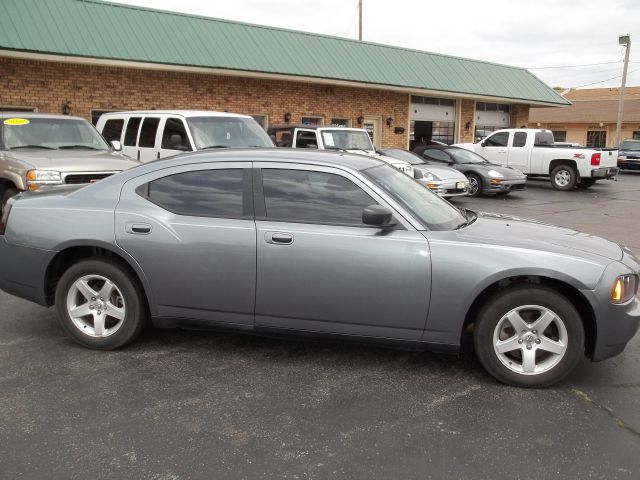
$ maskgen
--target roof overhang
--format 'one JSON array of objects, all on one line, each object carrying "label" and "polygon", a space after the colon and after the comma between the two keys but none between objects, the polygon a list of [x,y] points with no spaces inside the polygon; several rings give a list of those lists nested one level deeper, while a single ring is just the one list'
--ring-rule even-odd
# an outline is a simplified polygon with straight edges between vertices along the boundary
[{"label": "roof overhang", "polygon": [[226,69],[206,67],[177,65],[124,60],[98,58],[94,57],[68,56],[18,50],[0,49],[0,57],[74,64],[91,65],[122,68],[216,75],[285,81],[304,82],[319,84],[390,91],[424,96],[441,97],[505,103],[517,103],[535,106],[556,107],[564,107],[569,105],[536,101],[525,99],[489,96],[449,91],[423,89],[400,86],[315,77],[284,74],[278,74],[254,71]]}]

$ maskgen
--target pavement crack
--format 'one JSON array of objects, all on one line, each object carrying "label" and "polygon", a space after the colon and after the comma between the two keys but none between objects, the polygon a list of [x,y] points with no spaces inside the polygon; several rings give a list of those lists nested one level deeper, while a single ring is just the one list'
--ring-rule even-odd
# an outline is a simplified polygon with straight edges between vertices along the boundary
[{"label": "pavement crack", "polygon": [[581,390],[576,388],[572,388],[571,392],[585,402],[591,404],[595,406],[606,413],[614,422],[619,428],[633,435],[640,440],[640,432],[632,427],[628,425],[610,409],[594,400],[585,392]]}]

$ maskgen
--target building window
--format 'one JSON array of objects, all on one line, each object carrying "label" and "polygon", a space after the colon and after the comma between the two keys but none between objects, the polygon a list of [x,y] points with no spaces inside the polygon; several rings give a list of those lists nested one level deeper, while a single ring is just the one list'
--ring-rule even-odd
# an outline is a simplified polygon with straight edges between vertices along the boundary
[{"label": "building window", "polygon": [[15,106],[7,106],[3,105],[1,106],[0,107],[0,112],[35,112],[38,110],[37,109],[33,107]]},{"label": "building window", "polygon": [[411,103],[432,105],[449,106],[455,106],[455,100],[451,99],[431,97],[426,97],[411,95]]},{"label": "building window", "polygon": [[91,110],[91,121],[94,126],[96,125],[100,117],[103,113],[116,112],[121,111],[119,110]]},{"label": "building window", "polygon": [[632,135],[632,138],[638,140],[640,140],[640,131],[634,131]]},{"label": "building window", "polygon": [[248,114],[265,130],[267,130],[268,126],[268,116],[266,115],[260,115]]},{"label": "building window", "polygon": [[476,111],[496,112],[501,113],[511,113],[511,106],[507,104],[490,103],[480,102],[476,102]]},{"label": "building window", "polygon": [[566,142],[567,131],[553,130],[552,132],[554,137],[554,141],[557,142]]},{"label": "building window", "polygon": [[333,117],[335,118],[331,118],[331,125],[336,126],[350,127],[351,123],[351,120],[347,118],[341,118]]},{"label": "building window", "polygon": [[302,116],[301,118],[302,124],[307,125],[323,125],[323,117],[321,116]]},{"label": "building window", "polygon": [[587,138],[586,147],[595,148],[604,148],[606,145],[606,131],[587,131]]},{"label": "building window", "polygon": [[482,140],[492,133],[498,130],[505,128],[501,126],[477,125],[475,128],[475,141],[477,142]]}]

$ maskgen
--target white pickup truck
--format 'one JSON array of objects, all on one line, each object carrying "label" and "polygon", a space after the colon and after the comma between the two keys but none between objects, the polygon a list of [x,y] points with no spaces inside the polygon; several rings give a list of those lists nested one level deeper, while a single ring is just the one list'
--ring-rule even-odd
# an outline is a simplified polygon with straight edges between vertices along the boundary
[{"label": "white pickup truck", "polygon": [[595,149],[554,145],[553,133],[549,130],[535,129],[506,129],[496,131],[479,142],[472,144],[457,144],[456,146],[470,150],[482,156],[492,163],[515,168],[525,173],[530,177],[542,176],[549,177],[553,188],[560,190],[571,190],[575,187],[584,188],[591,187],[597,180],[614,178],[618,174],[617,160],[618,154],[616,149]]}]

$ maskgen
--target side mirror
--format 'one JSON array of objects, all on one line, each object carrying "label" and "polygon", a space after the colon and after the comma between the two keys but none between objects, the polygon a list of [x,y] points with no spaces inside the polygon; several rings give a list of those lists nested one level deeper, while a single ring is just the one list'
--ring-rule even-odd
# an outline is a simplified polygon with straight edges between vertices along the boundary
[{"label": "side mirror", "polygon": [[486,141],[483,141],[479,144],[483,147],[486,147]]},{"label": "side mirror", "polygon": [[391,223],[393,214],[391,210],[388,207],[380,205],[371,205],[364,208],[362,215],[362,220],[365,225],[368,225],[382,227],[392,227],[396,225]]},{"label": "side mirror", "polygon": [[116,140],[112,140],[110,143],[114,150],[114,151],[118,152],[122,151],[122,146],[120,141]]}]

